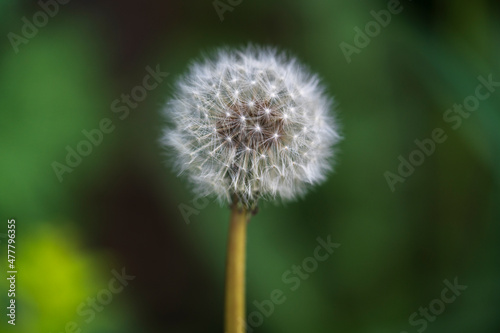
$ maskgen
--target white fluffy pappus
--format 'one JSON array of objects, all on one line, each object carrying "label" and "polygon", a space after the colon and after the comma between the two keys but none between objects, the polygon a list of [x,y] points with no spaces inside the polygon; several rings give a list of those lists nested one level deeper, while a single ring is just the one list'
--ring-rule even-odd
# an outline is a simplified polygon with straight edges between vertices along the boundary
[{"label": "white fluffy pappus", "polygon": [[164,113],[173,126],[166,129],[161,142],[173,152],[177,170],[181,173],[186,173],[197,194],[201,196],[215,195],[221,202],[231,202],[234,195],[246,206],[254,206],[259,198],[277,198],[288,200],[304,194],[309,186],[323,181],[331,168],[334,144],[340,140],[337,124],[330,114],[332,99],[327,96],[317,76],[311,74],[293,58],[272,48],[250,46],[236,50],[222,49],[211,56],[193,64],[185,75],[178,80],[174,96],[167,105]]}]

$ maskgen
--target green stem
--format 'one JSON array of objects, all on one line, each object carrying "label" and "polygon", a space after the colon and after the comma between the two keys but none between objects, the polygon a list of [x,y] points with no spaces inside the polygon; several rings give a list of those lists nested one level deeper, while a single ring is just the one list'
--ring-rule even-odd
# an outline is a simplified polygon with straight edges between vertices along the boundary
[{"label": "green stem", "polygon": [[236,203],[234,203],[232,207],[229,230],[227,247],[226,268],[225,295],[225,333],[245,333],[245,271],[246,249],[246,235],[247,225],[251,215],[249,211]]}]

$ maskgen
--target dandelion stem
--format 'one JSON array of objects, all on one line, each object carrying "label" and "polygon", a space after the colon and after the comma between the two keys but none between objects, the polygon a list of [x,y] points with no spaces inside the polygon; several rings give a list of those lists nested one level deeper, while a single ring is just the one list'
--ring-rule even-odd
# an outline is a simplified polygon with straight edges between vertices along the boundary
[{"label": "dandelion stem", "polygon": [[225,294],[225,333],[245,333],[245,272],[246,250],[246,235],[247,225],[251,215],[250,211],[236,202],[232,206],[227,246],[226,269]]}]

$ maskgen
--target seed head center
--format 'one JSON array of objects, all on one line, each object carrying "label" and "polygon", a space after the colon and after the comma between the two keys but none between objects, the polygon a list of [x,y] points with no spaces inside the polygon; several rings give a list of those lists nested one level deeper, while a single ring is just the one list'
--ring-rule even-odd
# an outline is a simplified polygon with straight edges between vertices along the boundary
[{"label": "seed head center", "polygon": [[[278,108],[269,100],[261,101],[256,100],[246,103],[238,103],[227,105],[225,112],[216,123],[216,132],[219,138],[223,140],[225,145],[229,145],[239,151],[262,153],[269,149],[284,146],[287,140],[287,136],[285,132],[285,123],[290,117],[283,117],[283,112]],[[231,137],[231,141],[226,139]]]}]

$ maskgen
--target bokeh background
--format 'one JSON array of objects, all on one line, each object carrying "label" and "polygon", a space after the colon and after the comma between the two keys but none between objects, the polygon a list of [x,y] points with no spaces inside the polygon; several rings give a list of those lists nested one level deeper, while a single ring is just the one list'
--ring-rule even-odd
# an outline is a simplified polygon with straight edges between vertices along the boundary
[{"label": "bokeh background", "polygon": [[[238,46],[250,42],[275,45],[288,50],[320,75],[336,102],[345,140],[339,145],[336,172],[299,202],[278,205],[264,201],[249,227],[247,287],[248,312],[257,311],[253,301],[267,300],[274,289],[283,290],[286,298],[253,332],[417,332],[424,325],[412,326],[408,317],[440,296],[446,279],[468,286],[466,290],[425,328],[425,332],[500,332],[500,282],[499,237],[500,205],[500,90],[493,93],[455,130],[442,119],[445,111],[474,93],[480,75],[500,81],[500,5],[496,0],[461,1],[401,1],[402,10],[348,63],[339,45],[343,42],[354,44],[355,30],[374,20],[369,11],[387,9],[387,1],[233,1],[221,20],[212,1],[69,1],[15,51],[7,34],[21,35],[25,16],[30,22],[41,7],[36,1],[1,1],[0,6],[0,148],[1,276],[5,275],[7,218],[17,219],[17,326],[6,325],[7,279],[0,278],[1,330],[26,333],[73,332],[223,332],[224,261],[229,210],[213,202],[195,201],[185,182],[170,171],[158,139],[165,124],[160,112],[177,77],[184,72],[192,59],[221,45]],[[392,192],[383,174],[387,171],[397,173],[400,155],[406,158],[417,148],[413,140],[429,138],[434,128],[443,128],[448,138],[402,183],[397,183]],[[115,128],[60,182],[53,169],[53,161],[64,163],[67,145],[74,148],[85,138],[82,131],[96,129],[103,118],[109,118]],[[292,292],[281,275],[313,254],[317,237],[329,237],[341,246]],[[170,75],[123,119],[111,109],[113,101],[143,82],[147,66],[159,68]],[[114,271],[123,271],[135,278],[111,299],[104,297]],[[98,296],[107,301],[92,308],[89,302]],[[188,206],[192,214],[187,219],[181,211]]]}]

